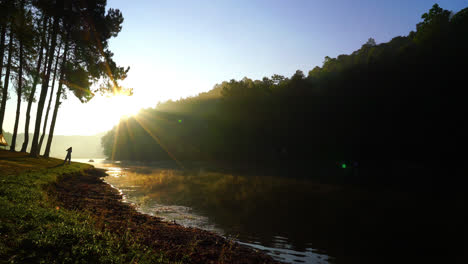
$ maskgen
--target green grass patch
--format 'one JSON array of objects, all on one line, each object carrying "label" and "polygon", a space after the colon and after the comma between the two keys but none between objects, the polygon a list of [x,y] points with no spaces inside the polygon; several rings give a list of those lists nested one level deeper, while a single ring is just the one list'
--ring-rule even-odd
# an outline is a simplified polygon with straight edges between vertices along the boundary
[{"label": "green grass patch", "polygon": [[[94,219],[83,212],[71,211],[61,208],[55,199],[47,195],[48,191],[61,177],[77,177],[92,166],[79,163],[72,163],[71,165],[57,166],[61,161],[54,159],[39,159],[29,158],[24,155],[8,159],[0,160],[0,263],[169,263],[162,253],[157,253],[133,240],[128,236],[119,237],[107,231],[97,230]],[[4,151],[3,157],[7,156]]]}]

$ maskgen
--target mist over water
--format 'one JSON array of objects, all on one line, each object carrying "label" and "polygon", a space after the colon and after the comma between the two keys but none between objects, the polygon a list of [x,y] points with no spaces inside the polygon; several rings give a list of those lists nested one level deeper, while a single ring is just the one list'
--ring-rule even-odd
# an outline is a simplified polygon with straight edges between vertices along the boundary
[{"label": "mist over water", "polygon": [[332,186],[318,185],[306,180],[264,176],[245,176],[213,171],[201,167],[196,170],[180,170],[167,163],[162,163],[151,166],[132,165],[115,163],[103,163],[97,159],[92,164],[98,167],[107,169],[109,175],[105,181],[122,192],[125,201],[136,205],[141,212],[159,217],[182,225],[211,231],[244,244],[266,252],[278,260],[291,263],[329,263],[330,257],[322,250],[318,250],[314,242],[319,226],[315,226],[313,218],[322,213],[314,197],[322,192],[333,192]]}]

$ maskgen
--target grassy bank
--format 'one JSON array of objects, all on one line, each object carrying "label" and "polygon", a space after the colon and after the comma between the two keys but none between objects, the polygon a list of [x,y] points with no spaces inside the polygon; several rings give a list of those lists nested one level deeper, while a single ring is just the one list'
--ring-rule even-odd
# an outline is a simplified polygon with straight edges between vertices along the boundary
[{"label": "grassy bank", "polygon": [[161,253],[157,253],[127,237],[121,237],[104,230],[99,230],[94,226],[95,221],[91,216],[83,212],[64,209],[56,199],[48,194],[50,189],[62,178],[80,174],[92,168],[88,165],[74,162],[69,165],[62,166],[62,160],[51,158],[31,158],[22,153],[13,153],[0,149],[0,263],[165,263],[169,262]]},{"label": "grassy bank", "polygon": [[117,190],[102,181],[101,177],[106,175],[103,171],[86,164],[72,162],[70,165],[63,165],[63,161],[58,159],[32,158],[23,153],[16,153],[0,150],[0,263],[201,263],[278,263],[270,257],[260,252],[226,239],[213,233],[193,228],[186,228],[175,223],[164,222],[159,218],[139,213],[133,206],[122,202],[122,197]]}]

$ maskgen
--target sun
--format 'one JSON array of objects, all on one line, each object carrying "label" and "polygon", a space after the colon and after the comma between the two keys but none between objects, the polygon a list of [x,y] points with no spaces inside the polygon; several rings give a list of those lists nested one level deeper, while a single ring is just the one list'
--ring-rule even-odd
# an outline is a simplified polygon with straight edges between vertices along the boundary
[{"label": "sun", "polygon": [[58,134],[79,135],[92,135],[108,131],[118,124],[122,118],[129,118],[137,115],[140,109],[144,108],[145,106],[142,102],[142,98],[135,97],[134,95],[130,96],[124,95],[98,95],[89,102],[84,104],[74,97],[69,104],[65,104],[59,115],[67,118],[62,118],[57,127]]}]

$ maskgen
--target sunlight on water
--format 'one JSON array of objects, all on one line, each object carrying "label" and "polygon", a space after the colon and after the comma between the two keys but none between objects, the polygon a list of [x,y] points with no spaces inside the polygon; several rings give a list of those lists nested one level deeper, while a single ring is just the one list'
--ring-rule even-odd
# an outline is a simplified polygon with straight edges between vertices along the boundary
[{"label": "sunlight on water", "polygon": [[315,264],[324,263],[329,263],[328,256],[324,254],[320,254],[318,251],[311,248],[306,248],[306,250],[302,252],[286,249],[284,249],[291,246],[285,242],[276,244],[274,247],[269,247],[263,246],[258,243],[249,243],[238,241],[238,243],[252,247],[263,251],[268,253],[275,259],[279,261],[290,263],[317,263]]},{"label": "sunlight on water", "polygon": [[188,227],[193,227],[215,232],[222,235],[223,231],[218,228],[216,228],[214,224],[210,223],[208,217],[199,215],[194,212],[190,207],[174,205],[168,205],[155,204],[148,206],[141,206],[140,209],[143,213],[145,213],[159,217],[166,221],[175,222],[183,226]]},{"label": "sunlight on water", "polygon": [[118,178],[119,177],[125,176],[125,175],[122,169],[118,167],[108,167],[107,170],[108,170],[107,172],[109,176]]},{"label": "sunlight on water", "polygon": [[86,160],[75,160],[81,162],[88,162],[96,167],[108,170],[108,176],[104,180],[119,191],[123,196],[124,201],[135,205],[140,212],[159,217],[166,221],[175,222],[183,226],[204,229],[235,240],[243,244],[265,252],[277,260],[290,263],[329,263],[330,257],[314,248],[309,238],[314,236],[314,231],[309,213],[315,209],[314,203],[310,203],[310,194],[331,191],[325,186],[319,187],[303,181],[273,177],[242,176],[225,173],[214,172],[201,168],[199,170],[183,171],[171,169],[169,164],[162,163],[158,166],[150,167],[137,164],[122,164],[110,163],[103,160],[95,160],[91,163]]}]

